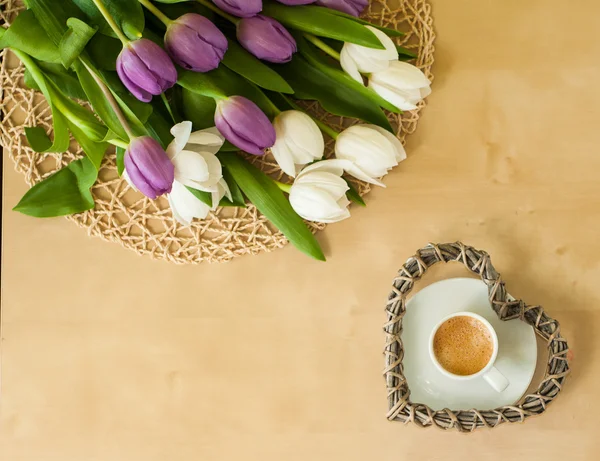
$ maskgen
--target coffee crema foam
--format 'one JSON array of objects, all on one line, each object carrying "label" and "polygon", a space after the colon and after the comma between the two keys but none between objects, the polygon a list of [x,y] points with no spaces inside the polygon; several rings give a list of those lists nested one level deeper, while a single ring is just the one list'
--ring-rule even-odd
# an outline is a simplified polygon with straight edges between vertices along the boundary
[{"label": "coffee crema foam", "polygon": [[489,362],[492,356],[494,346],[492,337],[488,328],[481,321],[469,316],[459,316],[449,319],[441,325],[435,334],[433,342],[434,354],[440,365],[447,371],[456,375],[466,376],[474,374],[483,369]]}]

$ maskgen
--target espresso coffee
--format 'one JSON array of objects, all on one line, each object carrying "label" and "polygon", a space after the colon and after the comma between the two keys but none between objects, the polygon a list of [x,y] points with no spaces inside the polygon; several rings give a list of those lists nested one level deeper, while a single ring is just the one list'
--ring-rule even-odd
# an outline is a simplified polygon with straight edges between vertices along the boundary
[{"label": "espresso coffee", "polygon": [[474,374],[483,369],[489,362],[492,356],[494,348],[493,340],[489,330],[484,324],[477,319],[469,316],[457,316],[449,319],[441,325],[435,334],[433,342],[434,354],[440,365],[447,371],[456,375],[466,376]]}]

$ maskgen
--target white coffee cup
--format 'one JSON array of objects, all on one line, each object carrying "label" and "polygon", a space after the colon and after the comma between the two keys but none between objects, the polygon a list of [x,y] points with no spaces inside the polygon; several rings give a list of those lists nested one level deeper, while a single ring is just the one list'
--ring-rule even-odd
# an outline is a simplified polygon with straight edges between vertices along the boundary
[{"label": "white coffee cup", "polygon": [[[490,386],[498,392],[502,392],[508,387],[509,382],[505,376],[499,371],[494,366],[498,353],[499,344],[497,335],[493,327],[486,319],[479,315],[471,312],[459,312],[450,315],[444,318],[434,327],[429,340],[429,352],[431,359],[438,369],[442,373],[450,378],[460,381],[466,381],[478,378],[483,377]],[[468,375],[458,375],[450,372],[443,367],[437,360],[434,350],[434,341],[435,335],[440,327],[447,321],[455,317],[460,317],[467,316],[476,319],[488,329],[493,343],[493,351],[490,359],[486,366],[474,374]]]}]

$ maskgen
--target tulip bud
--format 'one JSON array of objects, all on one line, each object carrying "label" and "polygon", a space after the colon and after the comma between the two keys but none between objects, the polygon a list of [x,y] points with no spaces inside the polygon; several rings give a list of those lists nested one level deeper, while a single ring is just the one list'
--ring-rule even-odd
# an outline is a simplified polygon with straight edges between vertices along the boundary
[{"label": "tulip bud", "polygon": [[284,26],[272,18],[260,15],[243,19],[238,23],[237,30],[237,38],[244,48],[258,58],[269,62],[278,63],[285,63],[290,61],[293,55],[297,50],[297,46],[294,39]]},{"label": "tulip bud", "polygon": [[124,160],[125,168],[128,178],[135,187],[146,196],[153,199],[171,191],[175,174],[174,166],[165,151],[156,140],[148,136],[145,136],[132,139],[125,155]]},{"label": "tulip bud", "polygon": [[323,136],[319,128],[312,118],[303,112],[294,110],[281,112],[275,119],[273,123],[277,137],[275,144],[271,149],[275,159],[285,173],[290,176],[295,177],[297,166],[303,166],[323,157],[325,146]]},{"label": "tulip bud", "polygon": [[381,50],[346,42],[344,45],[340,54],[340,62],[343,69],[347,73],[360,83],[364,84],[361,73],[370,73],[387,69],[391,61],[398,60],[398,52],[394,43],[385,33],[371,26],[364,26],[375,34],[385,48]]},{"label": "tulip bud", "polygon": [[336,158],[348,161],[348,166],[344,166],[347,172],[358,179],[384,187],[383,183],[377,179],[384,176],[401,161],[406,158],[406,153],[400,141],[390,132],[376,125],[355,125],[340,133],[336,141],[335,150]]},{"label": "tulip bud", "polygon": [[274,145],[276,140],[276,134],[273,126],[268,118],[255,103],[242,96],[235,96],[223,99],[218,102],[215,117],[215,124],[220,133],[230,142],[237,147],[251,154],[258,155],[263,155],[266,149]]},{"label": "tulip bud", "polygon": [[165,38],[165,48],[174,61],[183,68],[197,72],[207,72],[218,67],[228,48],[228,41],[222,32],[209,20],[203,16],[193,13],[183,15],[168,26]]},{"label": "tulip bud", "polygon": [[341,177],[344,171],[339,160],[324,160],[308,166],[301,171],[291,188],[289,197],[290,203],[298,215],[307,220],[324,223],[338,222],[351,216],[347,208],[350,202],[346,195],[349,187],[345,180]]},{"label": "tulip bud", "polygon": [[139,39],[125,45],[117,59],[116,66],[117,72],[122,82],[133,95],[142,102],[150,102],[153,95],[159,95],[176,84],[177,78],[176,68],[166,52],[158,45],[147,39]]},{"label": "tulip bud", "polygon": [[222,10],[239,17],[251,17],[256,15],[261,12],[263,7],[262,0],[213,0],[213,3]]},{"label": "tulip bud", "polygon": [[369,79],[369,87],[390,103],[402,110],[413,110],[417,108],[417,103],[426,97],[431,93],[430,82],[423,72],[414,66],[405,62],[399,61],[393,61],[386,70],[372,73]]},{"label": "tulip bud", "polygon": [[316,3],[317,5],[337,10],[358,17],[364,10],[369,3],[369,0],[318,0]]}]

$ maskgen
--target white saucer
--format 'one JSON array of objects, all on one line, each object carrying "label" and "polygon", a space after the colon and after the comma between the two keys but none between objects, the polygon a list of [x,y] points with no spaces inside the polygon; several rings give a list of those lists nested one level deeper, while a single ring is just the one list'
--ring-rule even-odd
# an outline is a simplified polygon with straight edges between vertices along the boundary
[{"label": "white saucer", "polygon": [[[408,301],[403,323],[402,339],[405,353],[403,361],[404,373],[411,391],[410,398],[412,402],[425,404],[435,410],[447,408],[454,410],[464,410],[474,408],[485,410],[515,403],[523,396],[531,382],[536,367],[537,355],[537,345],[533,328],[520,320],[500,321],[490,305],[486,285],[480,280],[468,278],[454,278],[441,281],[424,288]],[[495,366],[511,382],[506,390],[500,393],[492,389],[483,378],[477,378],[470,381],[456,381],[442,374],[431,361],[428,350],[428,341],[433,327],[445,316],[458,311],[468,311],[476,313],[487,319],[496,330],[499,340],[499,352]]]}]

